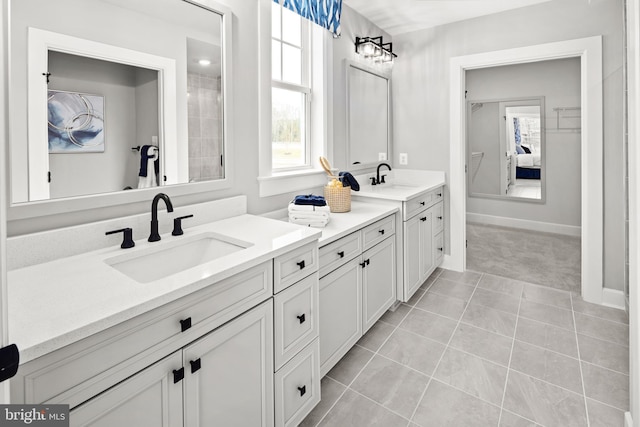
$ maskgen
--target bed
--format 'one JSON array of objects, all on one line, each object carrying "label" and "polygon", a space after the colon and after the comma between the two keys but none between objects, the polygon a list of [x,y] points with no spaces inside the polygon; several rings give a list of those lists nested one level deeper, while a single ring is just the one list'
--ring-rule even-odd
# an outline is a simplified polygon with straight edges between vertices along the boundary
[{"label": "bed", "polygon": [[517,154],[516,159],[516,179],[540,179],[541,162],[541,158],[540,153],[525,153],[523,154]]}]

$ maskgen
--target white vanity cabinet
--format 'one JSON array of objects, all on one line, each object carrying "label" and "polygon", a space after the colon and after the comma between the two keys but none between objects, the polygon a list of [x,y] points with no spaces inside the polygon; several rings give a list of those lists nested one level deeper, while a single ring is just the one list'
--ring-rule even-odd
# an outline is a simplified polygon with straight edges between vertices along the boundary
[{"label": "white vanity cabinet", "polygon": [[396,274],[395,263],[396,253],[395,230],[395,213],[320,248],[320,372],[323,377],[347,352],[358,340],[386,311],[396,301]]},{"label": "white vanity cabinet", "polygon": [[73,426],[95,425],[100,426],[128,425],[143,426],[296,426],[320,400],[318,292],[318,242],[314,240],[169,303],[21,365],[17,376],[11,380],[11,403],[59,403],[71,405],[70,421]]},{"label": "white vanity cabinet", "polygon": [[133,425],[143,427],[204,426],[213,425],[236,426],[273,426],[273,391],[271,346],[272,301],[268,300],[264,303],[126,380],[71,411],[69,423],[73,426],[88,425],[110,427],[118,425]]},{"label": "white vanity cabinet", "polygon": [[404,203],[403,244],[404,291],[406,300],[410,298],[441,262],[444,252],[443,239],[444,220],[443,216],[442,187],[418,196]]}]

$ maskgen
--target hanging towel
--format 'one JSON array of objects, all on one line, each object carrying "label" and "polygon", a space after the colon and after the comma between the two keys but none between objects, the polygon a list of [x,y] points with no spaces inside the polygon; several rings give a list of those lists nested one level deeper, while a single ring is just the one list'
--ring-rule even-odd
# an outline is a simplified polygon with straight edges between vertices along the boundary
[{"label": "hanging towel", "polygon": [[343,184],[343,186],[350,186],[353,191],[359,191],[360,187],[358,182],[352,174],[348,172],[340,172],[339,175]]},{"label": "hanging towel", "polygon": [[157,147],[149,145],[144,145],[140,150],[141,161],[140,166],[138,188],[148,188],[157,186],[157,181],[156,176],[159,171],[159,153]]}]

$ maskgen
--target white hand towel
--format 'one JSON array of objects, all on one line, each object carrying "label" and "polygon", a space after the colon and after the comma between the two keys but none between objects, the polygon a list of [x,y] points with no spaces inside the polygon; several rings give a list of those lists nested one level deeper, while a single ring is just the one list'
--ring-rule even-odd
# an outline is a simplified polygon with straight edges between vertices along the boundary
[{"label": "white hand towel", "polygon": [[288,207],[288,211],[291,212],[330,212],[330,208],[328,205],[324,206],[302,205],[297,205],[293,203],[289,203]]}]

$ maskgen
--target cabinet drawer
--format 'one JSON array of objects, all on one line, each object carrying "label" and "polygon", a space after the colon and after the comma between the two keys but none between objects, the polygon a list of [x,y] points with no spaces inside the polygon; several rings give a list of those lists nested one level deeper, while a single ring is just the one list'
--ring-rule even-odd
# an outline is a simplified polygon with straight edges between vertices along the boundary
[{"label": "cabinet drawer", "polygon": [[435,189],[415,197],[403,203],[403,220],[405,221],[411,218],[423,210],[428,208],[443,199],[443,187],[439,187]]},{"label": "cabinet drawer", "polygon": [[367,250],[389,236],[395,234],[395,215],[391,215],[376,222],[366,227],[362,230],[363,244],[363,250]]},{"label": "cabinet drawer", "polygon": [[344,264],[354,257],[358,255],[362,252],[362,244],[361,235],[359,232],[355,232],[319,249],[320,267],[320,277],[322,277]]},{"label": "cabinet drawer", "polygon": [[291,251],[274,259],[274,292],[278,293],[299,280],[317,271],[318,269],[318,243],[315,241]]},{"label": "cabinet drawer", "polygon": [[274,313],[275,371],[283,365],[293,356],[318,336],[318,274],[316,273],[291,286],[274,297]]},{"label": "cabinet drawer", "polygon": [[250,308],[272,296],[272,267],[269,261],[214,284],[200,291],[147,313],[21,366],[20,372],[12,382],[12,400],[17,403],[66,403],[73,407],[149,365],[152,358],[159,358],[228,321]]},{"label": "cabinet drawer", "polygon": [[320,393],[319,350],[318,339],[304,349],[275,374],[275,426],[297,426],[320,400]]},{"label": "cabinet drawer", "polygon": [[437,267],[441,264],[444,256],[444,234],[445,233],[441,232],[434,237],[434,266]]},{"label": "cabinet drawer", "polygon": [[434,235],[440,232],[444,229],[444,214],[443,203],[439,202],[434,205],[431,209],[433,213],[432,219],[433,221],[432,225],[433,227],[433,233]]}]

